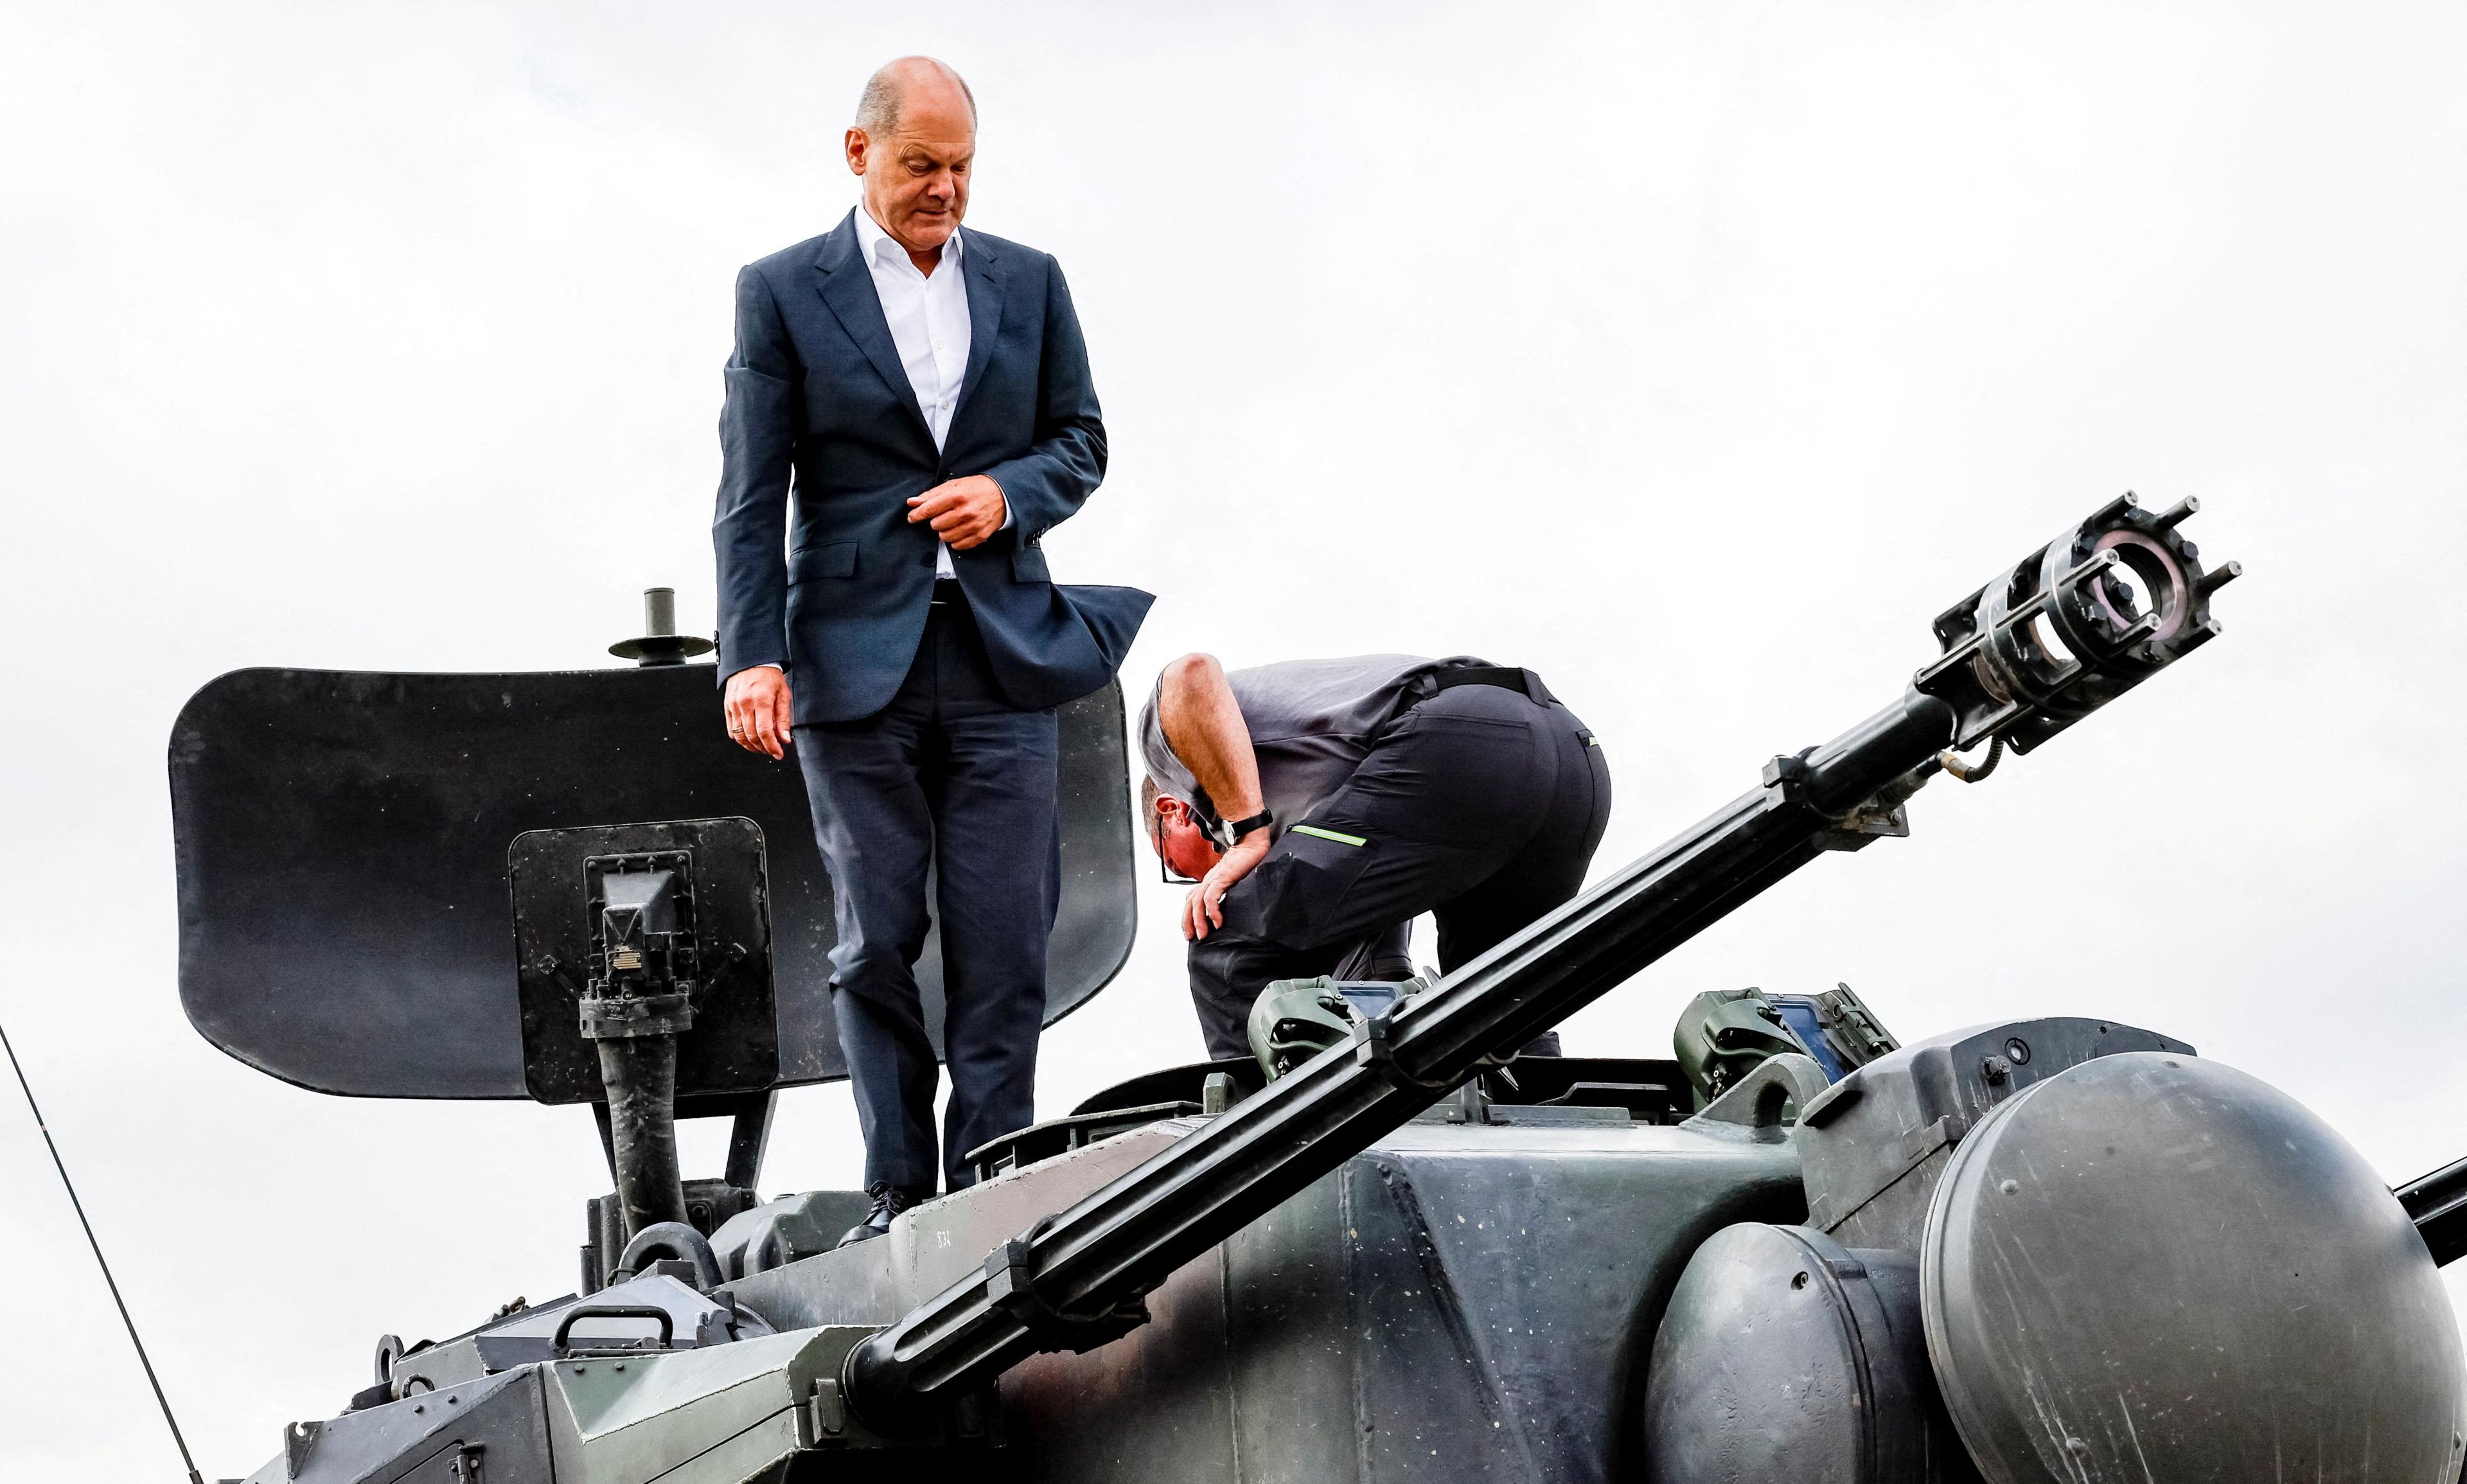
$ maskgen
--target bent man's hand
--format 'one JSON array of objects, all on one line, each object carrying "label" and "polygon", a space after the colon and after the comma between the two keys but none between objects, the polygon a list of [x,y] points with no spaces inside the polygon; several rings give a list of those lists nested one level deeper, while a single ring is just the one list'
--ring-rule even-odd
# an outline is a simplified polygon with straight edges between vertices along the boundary
[{"label": "bent man's hand", "polygon": [[928,522],[939,538],[955,551],[967,551],[984,543],[1003,528],[1008,515],[1006,498],[996,481],[980,474],[950,481],[910,499],[909,523]]},{"label": "bent man's hand", "polygon": [[758,665],[736,672],[728,679],[724,694],[724,713],[729,736],[747,750],[781,760],[790,738],[792,696],[788,683],[781,669],[768,665]]},{"label": "bent man's hand", "polygon": [[1212,927],[1222,928],[1221,901],[1226,892],[1250,874],[1269,852],[1269,831],[1263,827],[1249,834],[1228,850],[1188,893],[1184,908],[1183,929],[1187,939],[1205,939]]}]

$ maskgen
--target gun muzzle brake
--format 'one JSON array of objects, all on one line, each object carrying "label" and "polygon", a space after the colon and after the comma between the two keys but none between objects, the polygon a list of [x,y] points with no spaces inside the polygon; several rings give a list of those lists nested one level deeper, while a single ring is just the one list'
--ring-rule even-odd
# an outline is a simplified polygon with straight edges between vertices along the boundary
[{"label": "gun muzzle brake", "polygon": [[2206,571],[2181,527],[2200,506],[2191,497],[2163,512],[2152,513],[2129,491],[2038,550],[1938,618],[1934,626],[1944,653],[1913,679],[1913,688],[1951,705],[1958,720],[1954,747],[1965,749],[1998,735],[2016,753],[2026,753],[2222,632],[2208,606],[2210,596],[2243,571],[2232,561]]}]

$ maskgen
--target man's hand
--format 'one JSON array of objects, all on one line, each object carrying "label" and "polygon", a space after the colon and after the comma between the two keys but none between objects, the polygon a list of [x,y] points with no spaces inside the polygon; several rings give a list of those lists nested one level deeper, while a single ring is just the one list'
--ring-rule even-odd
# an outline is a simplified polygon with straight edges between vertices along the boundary
[{"label": "man's hand", "polygon": [[1183,929],[1187,939],[1205,939],[1212,927],[1222,928],[1221,901],[1226,892],[1252,872],[1268,854],[1270,831],[1263,827],[1247,834],[1222,856],[1187,896],[1183,913]]},{"label": "man's hand", "polygon": [[746,750],[780,760],[790,739],[791,691],[783,672],[772,665],[756,665],[731,675],[724,691],[724,711],[729,736]]},{"label": "man's hand", "polygon": [[949,481],[909,500],[909,523],[927,522],[939,539],[955,551],[967,551],[982,544],[1005,527],[1008,513],[1006,499],[999,484],[989,477],[979,475]]}]

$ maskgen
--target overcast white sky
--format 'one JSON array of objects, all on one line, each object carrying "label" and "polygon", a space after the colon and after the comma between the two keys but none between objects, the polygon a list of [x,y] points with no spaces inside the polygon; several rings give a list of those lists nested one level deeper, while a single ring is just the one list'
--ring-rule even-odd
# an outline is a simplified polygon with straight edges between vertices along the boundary
[{"label": "overcast white sky", "polygon": [[[0,584],[11,639],[1,745],[0,1004],[209,1475],[243,1473],[365,1382],[374,1337],[452,1334],[509,1298],[570,1289],[583,1203],[605,1176],[583,1111],[329,1100],[262,1079],[205,1045],[178,1013],[164,738],[184,698],[243,664],[480,670],[595,665],[657,581],[708,631],[716,415],[736,266],[831,225],[854,198],[835,143],[865,74],[894,54],[933,51],[967,75],[983,106],[974,224],[1057,254],[1082,312],[1115,451],[1107,486],[1050,545],[1064,579],[1132,582],[1161,595],[1128,677],[1194,647],[1244,663],[1301,654],[1468,651],[1535,667],[1606,737],[1619,797],[1600,872],[1744,789],[1765,756],[1821,740],[1883,704],[1931,651],[1929,618],[2116,490],[2207,503],[2192,534],[2249,573],[2220,599],[2225,640],[1982,788],[1933,787],[1914,801],[1915,839],[1822,862],[1571,1023],[1573,1050],[1664,1055],[1675,1010],[1705,988],[1855,986],[1905,1039],[1999,1016],[2083,1012],[2163,1029],[2302,1097],[2396,1181],[2467,1153],[2461,550],[2467,550],[2467,12],[2442,5],[854,6],[137,5],[14,0],[0,12]],[[176,1467],[31,1126],[0,1105],[0,1471],[11,1478],[169,1478]],[[1149,885],[1131,968],[1047,1043],[1041,1109],[1198,1051],[1165,888]],[[790,1093],[767,1188],[850,1183],[859,1150],[844,1092]]]}]

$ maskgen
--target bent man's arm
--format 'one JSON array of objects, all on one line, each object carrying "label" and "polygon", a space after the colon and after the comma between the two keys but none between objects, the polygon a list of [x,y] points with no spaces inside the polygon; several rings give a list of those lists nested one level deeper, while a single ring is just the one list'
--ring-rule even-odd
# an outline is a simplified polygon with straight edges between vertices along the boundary
[{"label": "bent man's arm", "polygon": [[1160,679],[1157,714],[1167,744],[1206,793],[1220,820],[1249,819],[1263,808],[1256,760],[1247,725],[1221,665],[1211,655],[1188,654],[1169,663]]},{"label": "bent man's arm", "polygon": [[780,758],[785,746],[789,701],[786,667],[784,539],[793,450],[801,423],[802,373],[766,281],[749,265],[736,281],[735,347],[725,371],[726,394],[719,424],[723,465],[713,529],[717,570],[720,664],[732,736],[748,749]]},{"label": "bent man's arm", "polygon": [[[1246,723],[1220,663],[1211,656],[1193,653],[1171,663],[1160,679],[1157,714],[1167,744],[1208,796],[1221,821],[1251,819],[1264,808],[1256,755]],[[1205,939],[1212,927],[1222,927],[1220,904],[1224,893],[1254,870],[1268,852],[1272,832],[1258,828],[1225,852],[1186,898],[1183,925],[1186,938]]]},{"label": "bent man's arm", "polygon": [[1107,443],[1081,330],[1059,265],[1048,259],[1037,416],[1030,452],[984,471],[998,485],[1023,543],[1035,540],[1075,512],[1103,479],[1107,459]]}]

